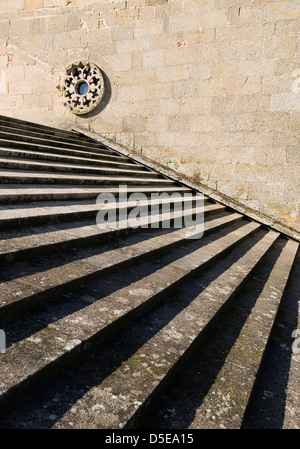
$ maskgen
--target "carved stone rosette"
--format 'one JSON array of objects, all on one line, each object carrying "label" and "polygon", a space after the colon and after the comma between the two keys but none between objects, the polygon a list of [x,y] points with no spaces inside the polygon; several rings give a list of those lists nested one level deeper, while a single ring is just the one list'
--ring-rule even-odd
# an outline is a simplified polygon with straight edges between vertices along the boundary
[{"label": "carved stone rosette", "polygon": [[78,62],[70,65],[66,70],[66,75],[64,79],[63,84],[60,90],[63,97],[63,104],[73,113],[77,115],[87,114],[95,108],[101,101],[105,91],[104,80],[100,69],[95,64],[87,62],[88,63]]}]

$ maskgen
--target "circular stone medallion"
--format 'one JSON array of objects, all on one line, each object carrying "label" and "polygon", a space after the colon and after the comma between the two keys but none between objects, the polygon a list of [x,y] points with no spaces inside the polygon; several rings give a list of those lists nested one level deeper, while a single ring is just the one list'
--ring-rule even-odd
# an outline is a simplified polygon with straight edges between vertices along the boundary
[{"label": "circular stone medallion", "polygon": [[64,105],[73,113],[79,115],[86,114],[94,109],[101,101],[103,97],[105,89],[104,86],[104,80],[100,69],[94,63],[87,63],[79,62],[70,65],[66,70],[66,76],[62,88],[60,89],[62,93]]}]

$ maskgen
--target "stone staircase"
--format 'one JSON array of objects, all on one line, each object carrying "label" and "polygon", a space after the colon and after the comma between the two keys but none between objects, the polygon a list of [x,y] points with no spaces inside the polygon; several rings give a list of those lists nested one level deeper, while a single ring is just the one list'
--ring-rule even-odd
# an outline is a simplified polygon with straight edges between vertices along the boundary
[{"label": "stone staircase", "polygon": [[[205,196],[201,208],[205,218],[203,238],[186,238],[186,229],[175,227],[176,217],[183,215],[176,207],[183,199],[165,197],[160,205],[152,193],[194,194],[185,211],[186,216],[194,217],[199,210],[195,191],[80,134],[0,116],[0,265],[0,328],[6,333],[6,348],[0,355],[0,428],[97,428],[101,429],[144,428],[286,428],[300,427],[299,407],[300,391],[298,386],[299,360],[292,350],[292,332],[298,328],[299,273],[299,254],[297,242],[216,202]],[[151,228],[132,226],[130,221],[119,227],[113,222],[102,228],[96,226],[96,216],[103,206],[96,201],[99,193],[110,193],[120,197],[119,185],[127,185],[128,193],[144,193],[146,199],[141,204],[147,212],[149,205],[156,207]],[[163,202],[171,205],[171,227],[165,227],[169,217],[161,210]],[[120,200],[117,204],[117,218],[126,208]],[[142,215],[141,224],[147,225],[148,217]],[[134,204],[129,203],[128,210],[133,210]]]}]

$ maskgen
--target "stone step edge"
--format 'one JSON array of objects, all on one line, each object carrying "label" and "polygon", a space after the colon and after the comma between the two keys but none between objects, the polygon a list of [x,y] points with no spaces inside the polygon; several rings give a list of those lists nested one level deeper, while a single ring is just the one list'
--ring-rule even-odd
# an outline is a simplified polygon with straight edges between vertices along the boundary
[{"label": "stone step edge", "polygon": [[[141,208],[141,213],[149,211],[157,212],[151,207],[160,206],[160,210],[164,206],[170,205],[171,210],[182,203],[183,211],[190,209],[194,203],[198,203],[198,207],[202,201],[206,203],[209,202],[209,198],[198,199],[195,195],[190,198],[168,198],[164,200],[155,199],[151,199],[144,201],[142,200],[138,203],[133,201],[119,202],[115,201],[112,205],[99,203],[97,198],[95,204],[85,205],[80,205],[73,204],[58,206],[40,205],[36,207],[28,208],[6,209],[2,210],[0,205],[0,231],[12,227],[26,226],[33,224],[38,224],[62,221],[67,221],[74,219],[96,218],[97,213],[104,210],[108,213],[115,210],[117,216],[126,210],[130,211],[137,207]],[[220,210],[226,210],[225,206],[213,204]],[[1,234],[0,239],[1,242]]]},{"label": "stone step edge", "polygon": [[[0,396],[0,403],[1,407],[5,407],[20,396],[24,388],[27,390],[50,375],[55,371],[57,373],[58,363],[60,368],[71,362],[76,357],[86,351],[86,347],[90,351],[93,347],[111,335],[125,325],[129,323],[144,313],[157,304],[157,299],[160,300],[162,295],[160,294],[154,297],[150,303],[148,300],[146,310],[144,302],[136,308],[128,312],[123,316],[118,318],[84,341],[78,340],[72,340],[72,345],[69,345],[67,351],[65,347],[59,356],[34,372],[29,374],[20,382],[10,387],[9,390],[2,392]],[[206,268],[217,259],[225,254],[242,241],[258,229],[260,225],[253,222],[245,225],[244,233],[240,236],[234,236],[237,237],[220,251],[216,251],[208,260],[193,268],[192,271],[182,276],[181,283],[185,280],[193,274],[193,275]],[[165,288],[169,292],[173,288],[177,288],[178,282]],[[15,350],[15,346],[12,350],[8,349],[4,355],[7,355],[7,351]],[[49,328],[50,332],[54,328]],[[17,344],[21,346],[19,341]],[[96,338],[97,342],[94,341]]]},{"label": "stone step edge", "polygon": [[[56,231],[40,234],[36,234],[32,240],[32,236],[18,237],[11,239],[4,240],[4,245],[0,243],[0,266],[14,263],[18,261],[31,258],[37,255],[46,254],[61,250],[77,247],[100,243],[109,239],[120,237],[129,233],[137,232],[142,228],[122,227],[113,229],[111,225],[109,230],[98,228],[97,225],[93,225],[83,227],[86,231],[87,235],[81,236],[82,228],[79,228],[79,236],[76,235],[77,228]],[[215,209],[213,205],[205,208],[204,215],[209,216],[217,214],[222,210],[222,205]],[[164,222],[163,218],[161,221],[157,220],[157,224],[163,226]],[[48,242],[52,237],[55,241]],[[34,247],[31,243],[34,239]],[[12,247],[8,248],[11,242]],[[40,239],[40,243],[35,241]],[[56,236],[61,238],[54,239]],[[90,232],[95,229],[94,233]],[[2,245],[5,249],[1,249]]]},{"label": "stone step edge", "polygon": [[153,178],[133,177],[122,175],[123,176],[105,175],[86,175],[56,172],[43,172],[37,173],[33,171],[26,170],[25,172],[15,170],[13,171],[8,169],[4,170],[0,169],[0,184],[29,184],[27,183],[36,184],[69,184],[80,183],[84,185],[112,185],[128,183],[128,185],[144,185],[146,186],[150,184],[172,185],[176,185],[176,182],[168,179],[155,177]]},{"label": "stone step edge", "polygon": [[[106,388],[111,387],[111,394],[119,397],[122,401],[122,393],[115,391],[110,381],[111,377],[114,385],[123,385],[117,381],[121,377],[126,386],[124,373],[127,364],[130,368],[131,360],[134,360],[135,369],[141,373],[145,372],[140,364],[151,360],[151,350],[163,358],[168,359],[166,352],[172,352],[171,362],[166,361],[163,368],[159,368],[159,379],[149,383],[148,390],[145,384],[140,398],[135,392],[135,402],[141,402],[139,407],[128,412],[126,419],[122,424],[121,428],[133,428],[138,426],[138,420],[152,400],[163,392],[165,386],[182,364],[186,361],[196,345],[205,338],[208,329],[212,327],[215,321],[222,313],[224,309],[236,296],[266,254],[273,246],[279,237],[278,233],[269,231],[248,251],[242,255],[238,261],[234,263],[220,275],[190,303],[187,307],[183,309],[159,331],[124,362],[102,382]],[[180,347],[176,349],[175,344],[171,347],[163,343],[165,337],[170,338],[170,332],[184,333],[184,337],[181,338]],[[217,302],[210,302],[207,297],[209,293],[215,295],[214,289],[223,286],[226,278],[231,278],[230,291],[226,290],[220,292]],[[190,322],[190,315],[202,317],[201,323]],[[78,400],[79,404],[87,399],[91,405],[91,399],[88,392],[85,398]],[[184,323],[191,334],[185,333],[182,327]],[[132,402],[125,390],[126,402]],[[244,265],[244,271],[235,269]],[[100,386],[94,387],[93,390],[104,389]],[[232,281],[231,274],[236,277]],[[141,358],[140,354],[147,356]],[[129,370],[129,375],[134,374]],[[183,266],[188,265],[183,262]]]},{"label": "stone step edge", "polygon": [[[135,245],[137,252],[142,252],[133,256],[128,255],[122,249],[116,250],[110,250],[109,254],[114,254],[113,251],[117,254],[121,254],[121,261],[104,267],[98,267],[97,262],[93,264],[93,256],[78,261],[74,261],[63,265],[64,272],[72,270],[73,274],[79,262],[81,267],[85,272],[79,276],[74,277],[64,282],[59,282],[59,274],[63,271],[61,266],[53,268],[37,274],[22,277],[20,286],[15,282],[19,279],[8,280],[2,283],[4,290],[10,292],[9,301],[1,304],[0,309],[0,319],[16,313],[21,310],[28,309],[40,303],[52,299],[54,295],[61,294],[67,291],[71,291],[77,288],[84,283],[101,277],[124,266],[133,265],[143,260],[159,255],[163,254],[173,248],[187,241],[187,233],[185,228],[172,231],[171,235],[164,235],[165,241],[163,247],[160,243],[160,236],[147,240],[147,244],[152,241],[158,242],[155,248],[147,251],[140,248],[140,243]],[[56,280],[56,284],[44,289],[43,288],[24,297],[14,295],[11,289],[12,282],[16,289],[22,290],[22,286],[29,285],[32,289],[32,276],[45,277],[45,272]],[[204,230],[204,236],[243,219],[240,214],[234,214],[226,219],[216,219],[206,223]],[[87,266],[83,266],[85,261]]]},{"label": "stone step edge", "polygon": [[99,149],[92,147],[91,151],[88,146],[78,146],[73,148],[67,147],[69,146],[64,147],[54,146],[56,145],[32,143],[24,141],[16,141],[5,139],[0,139],[0,146],[10,148],[14,148],[38,150],[40,149],[43,151],[45,150],[62,153],[64,154],[65,151],[74,151],[88,154],[92,154],[104,156],[108,156],[117,158],[122,157],[118,155],[115,151],[104,146]]},{"label": "stone step edge", "polygon": [[58,140],[53,140],[50,138],[36,138],[26,137],[26,135],[22,135],[16,134],[12,135],[8,133],[2,134],[0,130],[0,142],[1,144],[5,143],[6,145],[11,146],[18,148],[20,146],[25,145],[29,147],[52,147],[60,149],[67,149],[83,151],[93,151],[96,153],[110,153],[114,154],[114,151],[109,149],[103,145],[99,144],[98,145],[88,140],[84,141],[80,141],[80,143],[76,143],[64,142],[64,139]]},{"label": "stone step edge", "polygon": [[0,115],[0,120],[5,123],[9,123],[16,124],[22,126],[32,127],[36,129],[47,130],[51,130],[55,132],[63,132],[72,135],[76,135],[77,133],[71,130],[67,130],[59,128],[42,125],[37,123],[15,118],[2,115]]},{"label": "stone step edge", "polygon": [[77,145],[81,143],[90,145],[98,148],[102,145],[98,143],[91,139],[86,136],[78,135],[71,138],[71,137],[63,135],[59,135],[59,133],[55,133],[50,134],[45,132],[39,133],[35,131],[31,131],[20,128],[13,127],[6,124],[5,125],[0,121],[0,136],[8,137],[8,139],[18,136],[17,140],[25,138],[25,140],[29,139],[38,140],[48,140],[54,142],[61,143],[68,143]]},{"label": "stone step edge", "polygon": [[96,159],[86,157],[68,156],[63,155],[44,152],[24,150],[10,148],[6,149],[0,147],[0,156],[4,155],[5,157],[20,158],[39,161],[41,160],[68,163],[75,165],[83,165],[87,164],[88,166],[91,164],[95,166],[119,167],[130,168],[140,170],[145,169],[145,166],[132,161],[126,162],[116,159],[117,160]]}]

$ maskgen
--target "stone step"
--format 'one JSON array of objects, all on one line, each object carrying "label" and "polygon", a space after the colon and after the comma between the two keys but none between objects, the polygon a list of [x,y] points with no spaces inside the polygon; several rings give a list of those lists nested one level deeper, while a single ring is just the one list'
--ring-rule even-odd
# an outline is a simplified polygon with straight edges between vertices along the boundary
[{"label": "stone step", "polygon": [[36,123],[31,122],[10,117],[0,115],[0,120],[1,124],[6,124],[10,126],[16,127],[20,129],[29,130],[33,130],[37,132],[56,133],[60,134],[64,136],[70,136],[76,138],[78,135],[78,133],[70,130],[68,130],[52,127],[47,126]]},{"label": "stone step", "polygon": [[33,160],[29,160],[25,158],[20,158],[0,157],[0,169],[24,170],[39,171],[51,171],[63,173],[83,173],[87,175],[93,174],[97,174],[101,175],[105,174],[110,175],[123,175],[135,177],[141,176],[146,177],[161,178],[161,174],[151,171],[143,166],[142,169],[136,170],[134,165],[130,167],[107,167],[104,161],[102,166],[96,167],[92,165],[80,165],[63,163]]},{"label": "stone step", "polygon": [[[129,212],[136,207],[139,207],[142,214],[153,215],[163,210],[167,211],[181,208],[183,211],[195,206],[197,202],[200,204],[201,196],[194,196],[182,197],[179,195],[174,198],[167,197],[160,199],[142,199],[137,202],[136,200],[123,200],[111,202],[111,204],[105,204],[103,199],[100,198],[96,203],[84,203],[80,204],[72,202],[66,202],[59,204],[55,203],[37,204],[31,204],[31,207],[22,208],[14,206],[0,207],[0,230],[17,228],[37,224],[84,220],[89,219],[96,221],[97,213],[103,209],[112,216],[113,211],[116,211],[116,218],[121,213]],[[211,204],[209,210],[219,212],[225,210],[225,206],[215,204]],[[203,197],[203,202],[208,201],[207,197]]]},{"label": "stone step", "polygon": [[49,153],[43,151],[27,150],[29,149],[21,150],[9,148],[0,147],[1,156],[2,155],[15,157],[16,156],[13,152],[20,152],[20,154],[24,154],[24,158],[35,158],[35,154],[37,156],[36,159],[44,159],[44,154],[53,156],[48,160],[52,160],[52,157],[59,162],[65,159],[72,163],[76,164],[78,162],[84,164],[88,164],[93,161],[118,167],[119,166],[130,167],[139,169],[139,167],[148,167],[137,163],[133,163],[130,158],[119,156],[103,155],[99,156],[98,154],[92,153],[88,153],[80,151],[74,150],[61,150],[55,148]]},{"label": "stone step", "polygon": [[[271,334],[266,347],[255,383],[242,422],[241,429],[298,429],[300,425],[299,402],[300,397],[299,372],[299,364],[300,360],[299,349],[300,310],[299,303],[300,281],[300,253],[299,248],[281,301],[277,312]],[[267,276],[260,280],[262,290]],[[251,297],[251,292],[247,287],[246,294]],[[273,264],[271,260],[268,265],[272,268]]]},{"label": "stone step", "polygon": [[155,173],[153,178],[145,176],[142,172],[139,177],[132,177],[124,175],[120,176],[109,175],[105,176],[70,174],[47,172],[38,172],[26,170],[22,171],[20,170],[0,169],[0,183],[3,184],[9,183],[11,184],[15,183],[24,184],[74,184],[97,185],[122,185],[120,184],[137,185],[176,185],[176,182],[169,179],[161,178],[155,178]]},{"label": "stone step", "polygon": [[[32,184],[23,184],[21,187],[20,184],[10,185],[0,183],[0,205],[38,201],[54,201],[73,200],[96,199],[100,193],[112,193],[117,199],[122,190],[114,185],[102,187],[100,186],[96,187],[78,186],[74,185],[70,186],[56,185],[54,188],[53,185],[37,185],[33,188]],[[182,186],[153,186],[128,186],[127,191],[128,195],[136,193],[142,194],[151,197],[151,195],[160,194],[174,194],[179,193],[183,195],[189,194],[193,191],[190,188]]]},{"label": "stone step", "polygon": [[[261,363],[272,328],[293,264],[299,245],[296,241],[287,240],[274,265],[265,284],[254,305],[249,310],[249,314],[235,342],[229,352],[223,365],[200,407],[196,411],[195,418],[189,427],[193,429],[197,428],[216,429],[226,428],[235,429],[240,428]],[[240,293],[236,306],[235,316],[246,312],[241,305],[243,299]],[[236,319],[232,312],[232,321]]]},{"label": "stone step", "polygon": [[128,168],[141,171],[145,171],[145,166],[135,163],[131,161],[127,162],[115,158],[111,160],[109,159],[105,160],[100,158],[96,159],[87,157],[66,156],[59,154],[54,154],[45,152],[20,150],[16,149],[10,149],[0,148],[0,157],[21,158],[40,160],[47,161],[63,162],[70,163],[74,165],[81,164],[87,164],[95,166],[102,166],[113,167]]},{"label": "stone step", "polygon": [[44,154],[51,154],[55,160],[60,161],[63,159],[67,159],[71,162],[75,157],[74,162],[76,164],[77,160],[83,163],[88,163],[92,160],[97,162],[99,161],[103,163],[110,163],[118,165],[120,164],[133,167],[145,167],[137,163],[133,163],[129,158],[121,156],[109,155],[106,154],[100,155],[96,153],[88,153],[84,151],[71,150],[67,150],[58,148],[51,148],[51,153],[47,153],[47,148],[41,151],[38,150],[6,148],[0,146],[1,154],[14,157],[16,155],[11,152],[17,151],[21,153],[27,158],[33,157],[37,154],[37,159],[43,159],[45,158]]},{"label": "stone step", "polygon": [[[155,272],[155,279],[145,277],[140,284],[148,294],[131,296],[130,291],[135,290],[136,285],[130,285],[129,290],[116,292],[72,313],[60,319],[55,319],[52,323],[28,337],[11,345],[1,356],[0,374],[1,372],[0,402],[1,406],[7,405],[12,401],[17,399],[25,391],[34,387],[39,382],[60,369],[68,362],[100,342],[125,325],[136,319],[162,300],[169,293],[188,278],[204,269],[210,264],[214,263],[231,249],[256,231],[261,226],[253,222],[249,222],[239,228],[213,241],[205,240],[193,241],[193,252],[176,261],[173,265],[164,267],[160,273]],[[91,271],[97,267],[93,263],[97,264],[98,276],[100,270],[107,271],[110,266],[121,268],[128,265],[128,259],[136,264],[140,263],[140,259],[144,260],[145,252],[157,255],[163,243],[164,250],[174,248],[174,242],[183,238],[184,230],[180,230],[149,239],[141,245],[140,242],[127,248],[125,252],[120,249],[110,251],[109,256],[101,255],[101,260],[92,258],[89,272],[89,281],[91,281]],[[37,277],[46,281],[45,273],[38,273],[34,279],[22,279],[26,286],[39,284]],[[25,301],[25,295],[20,294],[18,302]],[[57,275],[52,272],[52,279],[58,280]],[[64,283],[68,273],[64,268]],[[1,310],[7,307],[3,300]],[[130,301],[122,300],[132,296]],[[187,335],[184,341],[190,341]],[[74,276],[74,265],[71,272]],[[26,302],[31,297],[27,295]],[[195,246],[199,245],[198,250]]]},{"label": "stone step", "polygon": [[[96,278],[102,277],[113,270],[136,263],[149,257],[156,257],[173,248],[186,242],[195,240],[189,237],[193,232],[196,238],[199,234],[199,230],[192,229],[190,233],[187,228],[179,229],[170,233],[164,233],[158,232],[157,236],[145,238],[141,245],[140,239],[144,235],[139,227],[140,232],[127,236],[125,247],[109,250],[109,246],[115,245],[115,241],[107,242],[106,247],[85,248],[81,252],[78,247],[72,254],[57,253],[57,255],[48,258],[44,256],[37,261],[33,260],[32,264],[22,265],[18,270],[15,265],[2,268],[0,276],[2,283],[0,287],[0,317],[17,312],[21,309],[32,307],[40,302],[44,302],[64,292],[75,289],[79,286]],[[243,217],[239,214],[232,214],[227,216],[204,222],[204,235],[206,235],[239,222]],[[256,229],[255,223],[247,228]],[[18,279],[19,271],[24,274]],[[155,229],[151,230],[155,236]],[[34,274],[25,274],[29,272]]]},{"label": "stone step", "polygon": [[[15,230],[15,237],[7,238],[0,239],[0,263],[3,267],[9,263],[13,263],[19,260],[29,259],[38,255],[59,251],[64,251],[68,249],[108,241],[110,238],[127,234],[130,232],[136,232],[136,228],[130,227],[128,223],[122,224],[120,221],[119,225],[113,223],[107,228],[99,227],[95,224],[77,227],[69,227],[66,229],[52,230],[49,232],[42,232],[36,226],[34,234],[18,236],[18,232]],[[234,214],[228,214],[226,218],[223,216],[211,223],[215,227],[207,228],[206,233],[216,228],[218,224],[225,225],[241,218]],[[224,210],[224,206],[217,205],[212,205],[204,206],[203,213],[205,218],[212,216],[219,213]],[[153,223],[158,227],[162,227],[164,220],[163,216],[159,217],[153,217]],[[11,228],[8,234],[12,235]],[[22,226],[22,234],[25,232]]]},{"label": "stone step", "polygon": [[[156,423],[161,409],[158,403],[168,399],[171,405],[185,396],[189,415],[184,428],[241,428],[262,364],[283,294],[287,295],[286,286],[299,244],[204,196],[197,195],[194,190],[79,133],[0,116],[0,332],[6,331],[7,347],[0,355],[0,429],[8,423],[10,427],[113,428],[141,427],[152,407],[156,407]],[[45,394],[49,397],[57,391],[61,392],[65,400],[57,402],[57,413],[44,419]],[[200,363],[196,380],[185,394],[189,379],[186,368],[194,356]],[[77,370],[84,375],[82,392],[73,374]],[[108,204],[99,203],[98,194],[105,194]],[[103,211],[109,220],[103,224]],[[195,216],[199,226],[193,227]],[[102,217],[98,227],[96,219]],[[182,200],[186,206],[182,211]]]},{"label": "stone step", "polygon": [[118,156],[118,153],[104,146],[98,148],[94,146],[90,146],[89,144],[77,144],[79,145],[71,144],[65,144],[64,146],[58,145],[54,142],[50,141],[47,139],[36,141],[37,142],[30,141],[5,138],[1,137],[0,140],[0,146],[10,148],[37,150],[47,151],[58,151],[62,152],[67,151],[69,152],[70,150],[84,152],[89,154],[94,153],[99,155],[108,156]]},{"label": "stone step", "polygon": [[39,145],[33,146],[26,143],[15,148],[13,144],[10,144],[8,140],[8,145],[0,145],[0,149],[4,151],[16,150],[22,151],[26,151],[29,153],[33,152],[44,153],[48,153],[56,155],[60,155],[64,157],[79,157],[85,159],[89,159],[93,158],[102,161],[108,161],[120,163],[123,162],[127,163],[131,163],[131,159],[127,157],[119,155],[115,153],[109,152],[108,150],[104,150],[100,153],[92,150],[90,151],[77,150],[64,148],[54,147],[43,145],[44,146]]},{"label": "stone step", "polygon": [[18,140],[24,138],[25,142],[29,138],[37,139],[41,138],[44,139],[48,139],[52,141],[58,142],[63,142],[72,144],[76,144],[81,143],[85,145],[87,144],[92,146],[99,147],[101,145],[85,136],[79,136],[79,135],[72,137],[56,134],[58,133],[50,133],[45,131],[41,132],[33,131],[26,130],[15,126],[15,127],[6,124],[2,124],[0,119],[0,135],[5,138],[14,140],[14,136],[19,136]]},{"label": "stone step", "polygon": [[0,131],[0,142],[4,142],[11,141],[15,147],[19,147],[25,143],[29,145],[47,145],[64,149],[65,148],[85,151],[90,150],[97,152],[99,150],[103,151],[107,150],[105,146],[92,142],[87,139],[86,140],[82,139],[75,141],[77,142],[70,141],[66,142],[64,138],[52,138],[47,136],[43,137],[31,137],[27,136],[26,131],[23,135],[4,132]]},{"label": "stone step", "polygon": [[[222,314],[224,307],[234,299],[237,293],[256,267],[278,238],[279,234],[267,231],[258,243],[222,274],[218,277],[204,290],[185,306],[179,307],[170,303],[163,308],[158,308],[148,319],[144,319],[140,326],[138,322],[134,329],[124,330],[123,345],[127,339],[134,340],[138,349],[131,354],[121,365],[73,404],[77,412],[71,420],[72,413],[70,410],[57,421],[54,428],[68,428],[70,420],[75,428],[114,428],[135,427],[140,416],[154,397],[161,395],[164,387],[198,342],[205,337],[206,327],[213,326],[216,317]],[[173,280],[174,274],[170,275],[171,267],[177,268],[182,267],[187,271],[196,265],[196,252],[178,260],[143,280],[144,288],[144,301],[154,293],[150,293],[155,283],[155,295],[161,294],[166,277]],[[105,405],[101,413],[96,415],[94,411],[99,401]],[[108,424],[108,401],[115,406]],[[141,288],[140,281],[134,285],[130,285],[131,291]],[[173,290],[182,274],[178,272],[174,279]],[[143,329],[148,330],[149,338],[143,337]],[[169,287],[167,297],[172,294],[172,287]],[[124,297],[124,293],[118,290],[117,295]],[[75,321],[74,318],[67,318],[70,323]],[[82,341],[87,335],[78,337]],[[226,280],[226,288],[223,287]],[[155,322],[155,330],[152,329]]]}]

